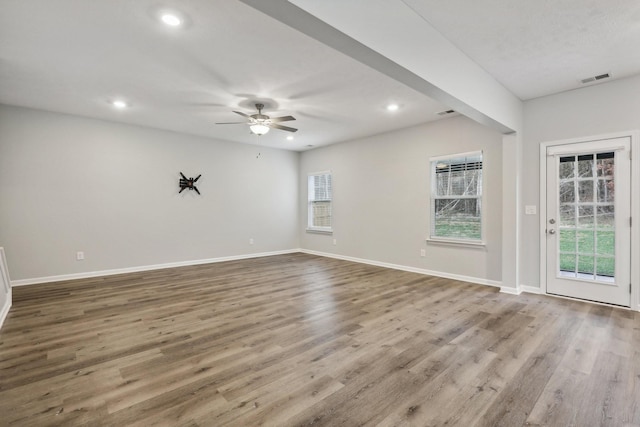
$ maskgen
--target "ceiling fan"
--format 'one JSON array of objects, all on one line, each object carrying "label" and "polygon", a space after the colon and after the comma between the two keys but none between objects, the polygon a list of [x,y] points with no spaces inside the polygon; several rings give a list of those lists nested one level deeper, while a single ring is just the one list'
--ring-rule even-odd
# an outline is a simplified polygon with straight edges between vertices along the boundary
[{"label": "ceiling fan", "polygon": [[298,129],[277,124],[280,122],[296,120],[293,116],[274,117],[272,118],[262,113],[264,105],[260,103],[256,103],[255,106],[259,113],[250,115],[237,111],[233,111],[233,112],[246,118],[248,121],[240,122],[233,122],[215,123],[218,124],[248,124],[252,133],[260,136],[265,134],[272,128],[292,132],[296,132]]}]

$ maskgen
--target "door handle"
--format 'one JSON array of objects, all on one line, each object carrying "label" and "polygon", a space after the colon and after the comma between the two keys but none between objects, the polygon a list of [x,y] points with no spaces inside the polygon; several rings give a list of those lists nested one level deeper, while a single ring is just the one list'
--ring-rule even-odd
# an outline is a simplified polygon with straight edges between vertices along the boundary
[{"label": "door handle", "polygon": [[556,233],[555,229],[550,229],[548,232],[548,233],[553,235],[554,234]]}]

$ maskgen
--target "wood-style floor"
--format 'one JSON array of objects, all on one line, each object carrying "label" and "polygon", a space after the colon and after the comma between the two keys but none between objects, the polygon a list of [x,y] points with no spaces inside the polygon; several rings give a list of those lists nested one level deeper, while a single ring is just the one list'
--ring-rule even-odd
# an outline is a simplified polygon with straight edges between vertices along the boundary
[{"label": "wood-style floor", "polygon": [[543,296],[501,294],[494,288],[302,254],[294,254],[231,262],[14,288],[14,305],[0,333],[0,425],[37,426],[228,426],[535,426],[640,426],[640,316],[632,311]]}]

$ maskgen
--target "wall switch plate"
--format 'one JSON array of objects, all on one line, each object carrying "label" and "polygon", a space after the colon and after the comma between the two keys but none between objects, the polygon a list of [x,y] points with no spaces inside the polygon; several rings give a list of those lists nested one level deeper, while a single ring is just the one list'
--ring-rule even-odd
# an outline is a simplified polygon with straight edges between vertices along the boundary
[{"label": "wall switch plate", "polygon": [[426,249],[421,249],[420,252],[420,256],[422,257],[426,257]]},{"label": "wall switch plate", "polygon": [[252,238],[249,239],[249,244],[252,245],[254,244],[254,239]]},{"label": "wall switch plate", "polygon": [[337,239],[333,239],[333,245],[337,245]]},{"label": "wall switch plate", "polygon": [[79,261],[80,261],[85,259],[83,251],[78,251],[76,254],[76,260]]},{"label": "wall switch plate", "polygon": [[535,205],[526,205],[525,208],[525,214],[528,215],[536,215],[537,211],[537,206]]}]

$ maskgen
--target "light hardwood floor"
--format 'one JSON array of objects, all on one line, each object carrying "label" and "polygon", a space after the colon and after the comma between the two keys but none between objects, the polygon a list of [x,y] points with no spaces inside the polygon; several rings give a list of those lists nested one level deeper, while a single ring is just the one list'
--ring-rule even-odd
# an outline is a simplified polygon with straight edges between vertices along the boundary
[{"label": "light hardwood floor", "polygon": [[175,426],[375,426],[640,426],[640,316],[632,311],[536,295],[501,295],[495,288],[302,254],[294,254],[231,262],[14,288],[14,305],[0,333],[0,425]]}]

